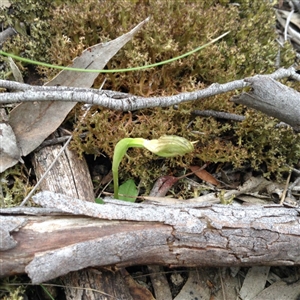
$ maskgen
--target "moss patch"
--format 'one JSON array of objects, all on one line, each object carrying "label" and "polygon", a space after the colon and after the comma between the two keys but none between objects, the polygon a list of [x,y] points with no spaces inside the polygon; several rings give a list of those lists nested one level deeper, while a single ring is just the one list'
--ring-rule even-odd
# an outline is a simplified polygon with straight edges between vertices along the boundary
[{"label": "moss patch", "polygon": [[[273,73],[279,46],[276,42],[275,23],[275,15],[270,3],[261,0],[245,1],[237,5],[225,0],[193,1],[110,1],[87,0],[81,1],[51,1],[41,8],[38,0],[13,0],[13,14],[6,15],[5,22],[14,24],[20,20],[24,23],[26,34],[15,37],[5,45],[4,50],[39,60],[61,65],[66,65],[85,48],[96,43],[109,41],[125,33],[147,17],[151,15],[151,20],[135,38],[119,51],[107,65],[109,69],[121,69],[155,63],[180,55],[199,46],[229,30],[230,34],[215,44],[179,61],[145,71],[116,74],[99,75],[93,86],[99,87],[106,77],[105,88],[145,96],[171,95],[181,92],[204,88],[215,82],[223,83],[257,74]],[[79,154],[90,153],[97,155],[102,152],[112,158],[115,143],[125,137],[157,138],[164,134],[174,134],[198,142],[195,152],[180,159],[159,159],[144,150],[136,149],[129,152],[129,160],[123,162],[121,177],[125,179],[130,177],[139,178],[148,189],[156,178],[187,166],[194,161],[200,162],[231,163],[236,167],[250,163],[255,170],[263,167],[265,175],[282,174],[285,163],[292,164],[300,159],[299,146],[300,138],[290,130],[276,127],[277,121],[262,114],[231,102],[230,98],[235,92],[225,94],[181,105],[176,107],[148,109],[130,113],[117,112],[94,107],[76,134],[72,146]],[[210,118],[192,118],[191,112],[195,109],[210,109],[247,115],[247,119],[241,123],[226,122]],[[288,67],[293,63],[295,55],[290,45],[286,44],[280,52],[282,66]],[[57,71],[39,68],[39,72],[49,80]],[[67,120],[83,114],[78,105]],[[299,89],[299,83],[288,82],[290,86]],[[80,138],[81,133],[86,135],[84,139]]]}]

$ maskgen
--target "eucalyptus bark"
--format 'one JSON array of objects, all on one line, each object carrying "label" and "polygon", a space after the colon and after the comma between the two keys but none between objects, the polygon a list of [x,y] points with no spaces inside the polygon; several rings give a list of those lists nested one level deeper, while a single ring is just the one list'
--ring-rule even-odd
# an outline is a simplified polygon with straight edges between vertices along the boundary
[{"label": "eucalyptus bark", "polygon": [[[10,228],[11,236],[16,243],[14,247],[1,253],[2,267],[0,275],[5,276],[27,272],[33,283],[40,283],[74,271],[90,267],[102,267],[107,266],[119,268],[136,265],[156,264],[172,267],[217,266],[300,265],[300,222],[299,209],[274,205],[266,207],[262,206],[235,206],[194,204],[187,207],[183,204],[167,206],[148,204],[124,204],[120,201],[112,201],[101,205],[82,201],[82,208],[77,205],[79,200],[75,200],[73,215],[39,216],[17,216],[12,218],[20,220],[17,232]],[[35,202],[48,206],[55,206],[51,202],[57,195],[44,192],[35,196]],[[11,216],[12,212],[2,209],[2,222],[5,222],[5,212]],[[70,198],[60,194],[59,198],[69,204]],[[67,208],[59,208],[67,212]]]}]

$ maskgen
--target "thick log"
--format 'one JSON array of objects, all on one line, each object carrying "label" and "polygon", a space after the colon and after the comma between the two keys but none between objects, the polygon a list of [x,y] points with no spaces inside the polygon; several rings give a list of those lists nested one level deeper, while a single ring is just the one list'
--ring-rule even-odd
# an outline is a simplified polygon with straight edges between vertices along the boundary
[{"label": "thick log", "polygon": [[[66,202],[58,207],[66,212],[71,210],[78,215],[44,216],[16,216],[15,219],[22,218],[18,232],[12,231],[11,235],[17,244],[14,248],[1,252],[1,276],[27,273],[35,284],[90,266],[113,266],[118,268],[135,265],[156,264],[169,266],[231,266],[278,265],[300,265],[300,218],[298,209],[279,206],[264,207],[260,206],[233,206],[194,204],[187,207],[183,205],[162,206],[150,204],[132,204],[113,201],[101,205],[73,199],[73,204],[68,207],[69,197],[61,196]],[[51,202],[58,195],[44,192],[34,197],[36,202],[45,205],[54,206]],[[2,216],[0,221],[5,222],[4,210],[0,210]],[[84,206],[79,208],[78,201]]]}]

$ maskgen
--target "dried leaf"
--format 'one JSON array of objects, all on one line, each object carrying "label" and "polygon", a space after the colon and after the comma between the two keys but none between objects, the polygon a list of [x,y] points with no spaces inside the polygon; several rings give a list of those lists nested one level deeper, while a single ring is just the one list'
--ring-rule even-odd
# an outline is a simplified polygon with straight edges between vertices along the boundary
[{"label": "dried leaf", "polygon": [[159,178],[155,183],[150,193],[150,196],[160,197],[164,197],[170,189],[178,180],[178,178],[171,176],[166,175]]},{"label": "dried leaf", "polygon": [[4,172],[4,171],[10,167],[11,167],[20,161],[23,162],[21,158],[20,152],[15,135],[10,125],[6,123],[0,123],[0,173]]},{"label": "dried leaf", "polygon": [[[197,295],[198,299],[210,299],[210,297],[211,293],[207,284],[206,283],[208,276],[205,272],[200,272],[190,271],[189,273],[189,277],[188,279],[182,288],[180,292],[174,299],[175,300],[183,300],[196,298],[194,295]],[[192,298],[191,295],[193,295],[193,296]]]},{"label": "dried leaf", "polygon": [[10,67],[12,71],[14,77],[17,82],[24,83],[23,77],[20,70],[11,57],[8,57]]},{"label": "dried leaf", "polygon": [[269,266],[257,266],[250,268],[243,283],[243,285],[240,291],[240,296],[242,300],[252,299],[257,296],[260,292],[264,290],[269,272],[270,268]]},{"label": "dried leaf", "polygon": [[202,180],[212,184],[216,186],[219,186],[220,184],[217,179],[214,178],[210,173],[205,170],[200,168],[197,166],[190,166],[189,168],[194,172],[196,176],[200,178]]},{"label": "dried leaf", "polygon": [[290,11],[286,11],[281,9],[275,9],[276,14],[277,18],[283,20],[285,23],[287,19],[290,18],[290,23],[294,24],[296,26],[300,29],[300,13],[298,13],[294,12],[291,16],[291,19],[290,16]]},{"label": "dried leaf", "polygon": [[126,270],[125,268],[120,270],[124,279],[131,295],[134,298],[132,299],[147,300],[155,300],[155,299],[149,290],[144,286],[136,282],[129,274]]},{"label": "dried leaf", "polygon": [[255,297],[251,299],[254,300],[258,300],[262,299],[267,300],[280,299],[291,300],[298,299],[299,297],[300,286],[300,282],[299,280],[291,284],[282,280],[274,283],[265,289]]}]

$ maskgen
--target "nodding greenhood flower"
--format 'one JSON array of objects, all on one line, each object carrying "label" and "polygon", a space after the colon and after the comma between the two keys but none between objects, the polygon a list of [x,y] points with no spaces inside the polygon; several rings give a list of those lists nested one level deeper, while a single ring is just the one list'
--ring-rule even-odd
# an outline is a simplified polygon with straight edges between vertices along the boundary
[{"label": "nodding greenhood flower", "polygon": [[144,147],[153,153],[159,156],[164,157],[173,157],[179,155],[185,155],[185,154],[193,151],[194,149],[193,143],[182,137],[171,135],[168,136],[166,135],[159,138],[160,139],[148,140],[144,139],[143,144]]},{"label": "nodding greenhood flower", "polygon": [[152,140],[148,140],[141,138],[125,138],[121,140],[116,144],[113,159],[112,169],[113,173],[114,187],[114,197],[118,200],[118,168],[120,163],[128,148],[133,147],[143,148],[144,147],[153,153],[159,156],[164,157],[173,157],[179,155],[184,155],[194,150],[193,142],[190,142],[186,139],[182,137],[172,135],[168,136],[166,135],[156,139]]}]

